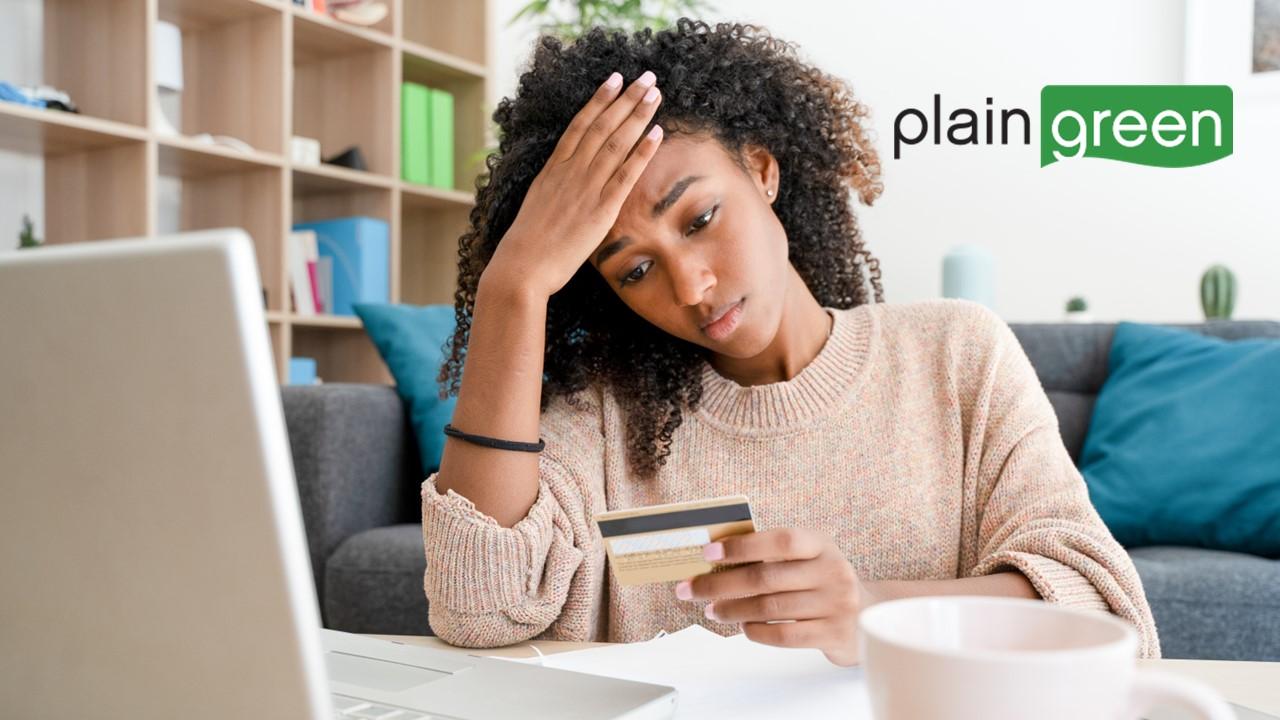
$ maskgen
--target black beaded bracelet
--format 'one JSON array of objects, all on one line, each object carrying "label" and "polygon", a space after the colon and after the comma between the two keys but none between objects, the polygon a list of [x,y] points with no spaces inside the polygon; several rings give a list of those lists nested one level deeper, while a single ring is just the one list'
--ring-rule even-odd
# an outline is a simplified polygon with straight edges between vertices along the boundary
[{"label": "black beaded bracelet", "polygon": [[479,445],[492,448],[528,452],[541,452],[545,446],[545,441],[541,439],[536,443],[530,443],[506,440],[484,436],[465,433],[449,424],[445,424],[444,431],[446,435]]}]

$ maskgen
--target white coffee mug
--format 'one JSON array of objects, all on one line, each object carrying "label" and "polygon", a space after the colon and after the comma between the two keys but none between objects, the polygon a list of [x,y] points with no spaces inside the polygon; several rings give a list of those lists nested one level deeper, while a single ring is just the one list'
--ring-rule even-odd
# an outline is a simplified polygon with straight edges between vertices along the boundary
[{"label": "white coffee mug", "polygon": [[1156,706],[1180,707],[1201,720],[1234,720],[1234,714],[1216,692],[1201,683],[1135,666],[1139,639],[1134,627],[1106,613],[1069,609],[1039,601],[1011,598],[950,596],[913,598],[884,602],[862,611],[860,619],[863,668],[875,720],[1136,720]]}]

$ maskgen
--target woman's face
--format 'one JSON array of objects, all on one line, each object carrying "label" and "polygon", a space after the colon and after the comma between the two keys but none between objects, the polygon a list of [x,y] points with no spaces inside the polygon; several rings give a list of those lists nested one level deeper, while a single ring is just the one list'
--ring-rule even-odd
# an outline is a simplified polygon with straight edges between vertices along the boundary
[{"label": "woman's face", "polygon": [[[718,141],[703,135],[675,135],[664,140],[622,206],[618,218],[590,260],[613,290],[633,311],[666,333],[734,358],[751,358],[763,351],[774,338],[781,319],[789,275],[787,237],[770,205],[777,196],[778,174],[776,160],[765,150],[751,147],[744,156],[750,172],[744,172]],[[704,329],[708,320],[723,316],[724,320]]]}]

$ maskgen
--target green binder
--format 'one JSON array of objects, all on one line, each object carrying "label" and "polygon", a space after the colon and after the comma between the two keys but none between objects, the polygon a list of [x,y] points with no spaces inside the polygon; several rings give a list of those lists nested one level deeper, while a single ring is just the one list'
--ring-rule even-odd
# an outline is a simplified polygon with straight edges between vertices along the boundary
[{"label": "green binder", "polygon": [[453,95],[446,91],[434,88],[429,88],[430,169],[429,184],[438,187],[452,189],[454,185],[454,119],[453,115],[454,103]]},{"label": "green binder", "polygon": [[408,182],[426,184],[430,183],[430,156],[429,152],[431,139],[429,120],[430,89],[425,86],[405,81],[402,86],[402,126],[401,157],[402,178]]}]

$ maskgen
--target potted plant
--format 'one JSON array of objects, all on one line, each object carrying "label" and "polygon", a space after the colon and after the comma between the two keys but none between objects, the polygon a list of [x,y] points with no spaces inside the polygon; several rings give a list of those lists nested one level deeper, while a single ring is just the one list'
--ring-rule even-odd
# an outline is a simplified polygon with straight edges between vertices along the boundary
[{"label": "potted plant", "polygon": [[1088,323],[1093,322],[1092,317],[1088,311],[1088,305],[1086,300],[1080,296],[1075,296],[1070,298],[1066,305],[1066,312],[1064,318],[1064,322],[1075,323]]},{"label": "potted plant", "polygon": [[1230,319],[1233,312],[1237,294],[1236,278],[1233,272],[1221,264],[1215,264],[1206,270],[1201,279],[1200,286],[1201,302],[1206,320],[1219,319]]},{"label": "potted plant", "polygon": [[23,228],[19,236],[19,249],[39,247],[42,244],[40,239],[34,236],[33,224],[29,216],[24,214],[23,219]]}]

